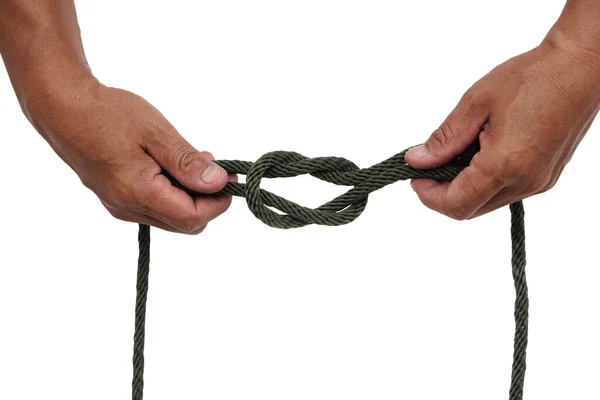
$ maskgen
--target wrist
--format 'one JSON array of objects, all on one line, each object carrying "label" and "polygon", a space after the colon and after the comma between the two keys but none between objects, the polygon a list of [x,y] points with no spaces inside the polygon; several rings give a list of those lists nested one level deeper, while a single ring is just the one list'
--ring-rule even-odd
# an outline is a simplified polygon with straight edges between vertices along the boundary
[{"label": "wrist", "polygon": [[20,105],[26,117],[33,123],[40,119],[44,118],[54,110],[63,108],[76,103],[81,96],[88,91],[93,85],[98,83],[86,63],[68,67],[64,66],[60,67],[54,66],[47,68],[39,67],[34,71],[29,72],[27,78],[25,78],[23,87],[17,91]]},{"label": "wrist", "polygon": [[67,76],[52,76],[41,79],[35,89],[27,92],[20,100],[21,107],[28,120],[43,137],[51,143],[66,134],[71,129],[64,129],[66,125],[76,122],[83,114],[88,114],[96,92],[101,85],[85,66],[81,66]]},{"label": "wrist", "polygon": [[563,60],[564,68],[571,70],[571,74],[576,75],[588,82],[593,90],[600,95],[600,44],[596,44],[588,38],[581,40],[578,34],[573,35],[571,31],[563,29],[558,23],[549,31],[540,46],[555,50],[558,53],[564,54],[558,58]]},{"label": "wrist", "polygon": [[546,45],[566,53],[572,58],[573,62],[589,72],[600,92],[600,0],[568,0],[559,18],[542,42],[542,46]]}]

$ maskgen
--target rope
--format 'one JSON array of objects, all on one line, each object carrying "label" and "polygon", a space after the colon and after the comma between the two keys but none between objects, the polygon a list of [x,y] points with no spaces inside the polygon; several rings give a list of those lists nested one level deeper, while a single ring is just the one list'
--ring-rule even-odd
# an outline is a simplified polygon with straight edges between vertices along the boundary
[{"label": "rope", "polygon": [[145,328],[146,306],[148,287],[150,252],[150,226],[140,224],[138,235],[139,248],[136,303],[135,316],[134,350],[133,363],[133,371],[132,398],[141,400],[143,397],[144,350],[145,340]]},{"label": "rope", "polygon": [[[278,151],[265,154],[254,163],[245,161],[214,161],[228,172],[246,176],[246,183],[229,182],[217,195],[231,195],[245,198],[249,209],[259,220],[272,227],[285,229],[301,227],[312,224],[334,226],[346,224],[356,219],[364,210],[370,193],[397,181],[418,178],[428,178],[440,181],[450,181],[468,165],[473,156],[479,149],[479,144],[475,143],[466,151],[444,167],[427,170],[414,169],[406,164],[404,158],[407,150],[368,168],[360,169],[352,162],[340,157],[329,157],[309,158],[293,152]],[[524,210],[522,202],[511,204],[512,271],[516,295],[514,316],[515,322],[514,352],[509,400],[522,400],[526,363],[526,354],[528,327],[528,295],[525,271],[526,260],[525,245]],[[260,188],[260,184],[263,178],[293,177],[307,173],[324,181],[343,186],[353,186],[349,191],[314,209],[302,206]],[[150,249],[150,226],[139,224],[139,249],[133,366],[132,400],[143,400],[144,345],[146,304],[148,284]],[[201,195],[183,187],[167,172],[163,171],[173,184],[193,196]]]}]

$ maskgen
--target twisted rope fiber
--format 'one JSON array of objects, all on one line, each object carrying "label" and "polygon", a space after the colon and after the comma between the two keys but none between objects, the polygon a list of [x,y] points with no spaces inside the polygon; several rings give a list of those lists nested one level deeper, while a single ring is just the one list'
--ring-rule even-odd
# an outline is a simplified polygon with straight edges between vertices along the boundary
[{"label": "twisted rope fiber", "polygon": [[[450,181],[468,165],[473,156],[480,150],[477,142],[466,151],[446,166],[428,170],[417,170],[407,165],[404,159],[407,149],[384,161],[365,169],[360,169],[352,162],[340,157],[307,158],[295,152],[278,151],[265,154],[255,162],[221,160],[216,162],[228,172],[246,176],[246,183],[229,182],[218,194],[245,197],[249,209],[256,217],[269,226],[285,229],[301,227],[312,224],[334,226],[346,224],[356,219],[365,209],[369,194],[394,182],[416,178],[429,178],[441,181]],[[516,294],[514,315],[515,327],[513,360],[509,400],[522,400],[526,365],[526,353],[528,330],[528,294],[525,270],[526,263],[525,242],[524,211],[522,201],[511,205],[512,272]],[[150,250],[150,226],[140,224],[138,237],[139,247],[133,365],[132,400],[143,400],[143,389],[145,320],[148,285]],[[314,209],[302,206],[260,188],[262,178],[292,177],[308,173],[317,178],[337,185],[352,186],[349,191]],[[173,184],[193,196],[203,196],[184,187],[165,171],[163,172]],[[281,213],[274,212],[271,208],[278,209]]]}]

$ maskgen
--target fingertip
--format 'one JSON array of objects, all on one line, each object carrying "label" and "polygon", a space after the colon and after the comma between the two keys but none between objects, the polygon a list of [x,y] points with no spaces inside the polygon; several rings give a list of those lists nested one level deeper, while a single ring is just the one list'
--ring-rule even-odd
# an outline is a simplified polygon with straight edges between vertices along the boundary
[{"label": "fingertip", "polygon": [[429,154],[426,144],[419,144],[421,145],[414,146],[409,149],[407,153],[407,155],[414,159],[421,159],[427,157]]},{"label": "fingertip", "polygon": [[[418,168],[419,160],[426,156],[427,150],[423,143],[422,144],[409,148],[405,155],[405,160],[407,164],[414,168]],[[412,186],[412,180],[411,183]]]},{"label": "fingertip", "polygon": [[233,198],[234,197],[229,195],[225,196],[222,196],[218,195],[214,197],[225,207],[224,211],[228,209],[232,203]]},{"label": "fingertip", "polygon": [[418,179],[412,179],[410,183],[412,188],[417,194],[422,193],[429,190],[436,185],[439,185],[440,183],[436,181],[431,179],[420,178]]},{"label": "fingertip", "polygon": [[411,186],[418,196],[420,201],[427,207],[436,211],[440,212],[440,200],[445,192],[448,190],[449,182],[440,182],[430,179],[419,178],[411,180]]},{"label": "fingertip", "polygon": [[198,191],[202,193],[212,193],[216,192],[220,190],[225,186],[228,181],[228,173],[221,167],[215,163],[210,161],[206,168],[202,171],[200,175]]},{"label": "fingertip", "polygon": [[206,196],[204,197],[198,197],[194,199],[197,214],[199,215],[202,220],[206,221],[206,223],[216,218],[225,212],[230,206],[232,202],[232,196]]},{"label": "fingertip", "polygon": [[421,169],[427,169],[434,168],[440,165],[440,162],[433,157],[429,151],[426,144],[421,144],[416,146],[412,147],[406,152],[405,156],[405,160],[408,165],[414,168]]}]

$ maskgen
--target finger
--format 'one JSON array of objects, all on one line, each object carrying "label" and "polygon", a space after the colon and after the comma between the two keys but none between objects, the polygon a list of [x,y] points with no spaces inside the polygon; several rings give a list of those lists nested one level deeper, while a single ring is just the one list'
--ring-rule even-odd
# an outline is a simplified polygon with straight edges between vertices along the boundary
[{"label": "finger", "polygon": [[429,179],[414,179],[410,184],[423,204],[430,208],[454,219],[463,220],[471,217],[504,187],[504,181],[484,172],[476,160],[483,155],[480,151],[474,158],[472,163],[466,168],[451,182],[439,182]]},{"label": "finger", "polygon": [[511,188],[505,188],[499,192],[475,213],[468,219],[478,218],[479,217],[516,202],[523,199],[519,196],[518,196],[509,189]]},{"label": "finger", "polygon": [[[519,190],[515,187],[507,186],[500,191],[474,214],[470,219],[479,217],[503,207],[522,200],[533,195],[540,194],[548,190],[553,187],[560,174],[560,171],[552,178],[545,178],[537,181],[527,186],[525,189]],[[558,164],[561,165],[558,167],[561,172],[565,165],[566,164]]]},{"label": "finger", "polygon": [[[239,179],[238,178],[237,174],[228,174],[227,178],[227,182],[238,182]],[[214,155],[213,157],[212,153],[205,151],[201,152],[201,154],[210,160],[213,161],[215,160]]]},{"label": "finger", "polygon": [[192,234],[200,232],[206,224],[227,210],[231,203],[231,196],[200,196],[194,199],[183,191],[173,186],[165,175],[157,173],[152,179],[142,184],[140,191],[140,197],[144,205],[143,213],[175,228],[178,232]]},{"label": "finger", "polygon": [[147,134],[145,140],[145,150],[153,158],[181,184],[187,188],[200,193],[213,193],[222,189],[227,182],[227,172],[222,168],[211,161],[215,158],[211,154],[206,152],[202,153],[197,150],[182,137],[173,127],[158,133]]},{"label": "finger", "polygon": [[179,232],[175,228],[156,219],[145,214],[128,212],[119,209],[115,209],[108,206],[104,204],[107,209],[111,215],[117,219],[127,222],[131,222],[135,223],[148,225],[171,232]]},{"label": "finger", "polygon": [[488,119],[489,111],[486,103],[481,101],[470,89],[462,98],[458,104],[442,124],[432,134],[424,144],[412,148],[406,153],[405,160],[411,167],[422,169],[434,168],[445,164],[467,149],[475,140]]}]

